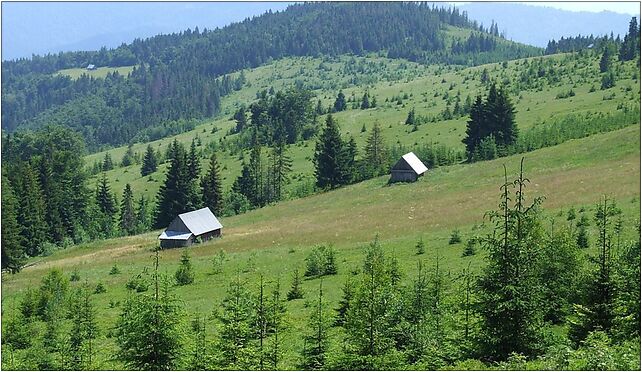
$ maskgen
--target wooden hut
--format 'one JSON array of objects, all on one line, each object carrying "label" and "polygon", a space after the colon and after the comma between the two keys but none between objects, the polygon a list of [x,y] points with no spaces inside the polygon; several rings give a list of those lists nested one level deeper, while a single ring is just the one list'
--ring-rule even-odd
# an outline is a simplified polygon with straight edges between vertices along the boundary
[{"label": "wooden hut", "polygon": [[400,160],[391,168],[391,177],[389,181],[390,183],[397,182],[414,182],[429,169],[425,166],[421,161],[412,151],[402,156]]},{"label": "wooden hut", "polygon": [[215,237],[220,237],[222,233],[222,225],[207,206],[201,209],[185,213],[179,215],[173,220],[165,231],[159,236],[161,248],[170,248],[190,246],[198,240],[205,241]]}]

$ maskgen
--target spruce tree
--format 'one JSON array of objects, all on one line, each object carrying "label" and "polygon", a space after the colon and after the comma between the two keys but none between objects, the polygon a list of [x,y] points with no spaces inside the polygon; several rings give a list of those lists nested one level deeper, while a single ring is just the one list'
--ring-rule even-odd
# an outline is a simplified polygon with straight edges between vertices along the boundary
[{"label": "spruce tree", "polygon": [[[511,101],[505,88],[501,87],[498,91],[494,103],[488,110],[492,113],[491,118],[495,123],[492,134],[496,137],[496,142],[504,148],[504,149],[516,142],[518,137],[518,129],[515,120],[515,111],[514,106]],[[489,92],[489,103],[491,99],[491,96]]]},{"label": "spruce tree", "polygon": [[328,113],[325,126],[316,145],[314,157],[316,184],[320,189],[331,188],[335,188],[343,184],[343,174],[345,173],[344,156],[344,144],[340,135],[338,126],[331,114]]},{"label": "spruce tree", "polygon": [[328,331],[331,325],[331,320],[327,311],[327,305],[324,300],[323,293],[323,281],[321,280],[319,284],[319,290],[318,299],[308,321],[307,330],[304,336],[304,347],[302,353],[303,360],[301,366],[302,370],[324,370],[326,365],[326,355],[329,345]]},{"label": "spruce tree", "polygon": [[104,157],[102,165],[102,171],[105,172],[113,169],[114,168],[113,161],[109,152],[107,152]]},{"label": "spruce tree", "polygon": [[298,269],[295,269],[293,273],[292,285],[290,290],[287,294],[287,299],[288,301],[303,298],[304,296],[303,292],[301,288],[301,277],[300,277]]},{"label": "spruce tree", "polygon": [[177,284],[181,286],[191,284],[194,282],[195,275],[191,260],[187,250],[184,250],[182,254],[181,254],[179,266],[176,271],[174,276]]},{"label": "spruce tree", "polygon": [[569,333],[570,338],[577,343],[583,340],[590,332],[598,330],[607,332],[611,330],[615,316],[615,301],[617,290],[616,278],[613,272],[613,245],[614,233],[613,218],[621,213],[614,201],[604,197],[596,207],[596,211],[594,219],[598,230],[598,235],[596,244],[598,251],[598,256],[592,259],[593,266],[587,281],[587,291],[588,295],[584,303],[576,307],[576,312]]},{"label": "spruce tree", "polygon": [[200,314],[197,313],[191,323],[190,331],[191,331],[190,335],[192,340],[192,343],[186,366],[186,370],[207,370],[211,369],[210,364],[210,360],[206,338],[206,317],[201,318]]},{"label": "spruce tree", "polygon": [[99,333],[95,309],[91,299],[91,290],[86,282],[82,287],[78,288],[72,297],[72,309],[70,312],[70,317],[72,321],[72,327],[69,331],[70,350],[71,358],[69,365],[73,370],[91,370],[93,367],[93,357],[95,353],[94,344],[94,340],[98,337]]},{"label": "spruce tree", "polygon": [[485,122],[486,118],[484,104],[481,95],[478,95],[474,103],[472,104],[470,112],[470,118],[467,123],[466,136],[462,141],[466,146],[466,153],[469,161],[472,161],[477,146],[481,141],[485,134],[484,127],[486,126]]},{"label": "spruce tree", "polygon": [[610,49],[607,45],[604,49],[602,56],[599,63],[600,72],[603,73],[608,71],[610,67],[611,63],[611,56]]},{"label": "spruce tree", "polygon": [[2,269],[7,269],[13,273],[18,273],[26,261],[26,257],[25,250],[23,246],[23,238],[20,234],[20,228],[17,222],[17,212],[18,206],[11,185],[4,175],[2,177],[2,188],[1,197],[2,201],[1,226],[1,246],[2,258],[1,256]]},{"label": "spruce tree", "polygon": [[369,136],[366,141],[365,152],[365,160],[367,165],[371,170],[370,176],[378,176],[383,174],[388,171],[389,160],[386,147],[380,126],[376,121]]},{"label": "spruce tree", "polygon": [[207,173],[201,180],[201,184],[204,206],[209,207],[214,214],[218,216],[223,213],[224,205],[224,200],[222,188],[222,183],[220,166],[217,159],[216,153],[213,153],[210,159],[209,169]]},{"label": "spruce tree", "polygon": [[292,159],[287,155],[287,150],[283,141],[280,141],[273,149],[271,155],[271,165],[268,177],[272,179],[271,184],[273,189],[271,193],[273,201],[280,201],[283,197],[283,189],[288,181],[288,176],[291,171],[292,165]]},{"label": "spruce tree", "polygon": [[347,142],[343,144],[339,162],[340,166],[340,185],[346,185],[352,183],[357,177],[356,168],[357,144],[353,136]]},{"label": "spruce tree", "polygon": [[47,241],[47,228],[45,218],[45,203],[39,181],[36,174],[30,165],[26,164],[22,169],[20,182],[21,196],[19,200],[18,221],[25,246],[26,254],[30,256],[35,256],[41,253],[40,249],[40,245]]},{"label": "spruce tree", "polygon": [[222,310],[217,316],[221,324],[219,346],[220,353],[217,367],[236,370],[256,368],[254,363],[256,351],[251,341],[255,339],[254,334],[253,320],[255,319],[254,308],[252,297],[245,285],[240,278],[240,273],[237,273],[236,278],[231,282],[226,295],[222,303]]},{"label": "spruce tree", "polygon": [[[526,205],[524,190],[528,181],[523,174],[523,158],[519,178],[514,182],[509,182],[505,173],[506,182],[501,186],[502,193],[500,210],[489,212],[491,222],[495,225],[494,232],[482,240],[482,245],[488,252],[488,263],[478,282],[478,301],[477,306],[481,320],[481,350],[485,357],[494,360],[504,360],[513,352],[533,356],[539,341],[542,318],[540,306],[541,290],[536,279],[536,264],[542,239],[542,233],[539,212],[540,198],[536,198],[530,205]],[[510,188],[518,188],[512,196]]]},{"label": "spruce tree", "polygon": [[187,157],[184,148],[175,140],[171,146],[171,151],[170,166],[167,173],[165,182],[160,186],[157,197],[156,213],[154,227],[159,228],[166,227],[179,214],[196,209],[198,206],[194,204],[193,192],[194,190],[194,182],[188,177],[187,162]]},{"label": "spruce tree", "polygon": [[110,189],[105,173],[103,173],[98,185],[97,186],[95,198],[98,209],[100,213],[100,226],[102,234],[106,237],[112,236],[114,228],[114,221],[116,216],[117,210],[115,198]]},{"label": "spruce tree", "polygon": [[364,94],[362,98],[361,105],[361,110],[370,108],[369,96],[367,92],[365,93]]},{"label": "spruce tree", "polygon": [[354,283],[348,278],[344,283],[342,287],[342,297],[339,302],[339,306],[336,310],[337,313],[334,321],[334,325],[339,326],[343,326],[346,321],[347,314],[350,308],[350,304],[354,295]]},{"label": "spruce tree", "polygon": [[150,174],[156,171],[158,165],[156,153],[150,144],[148,145],[142,162],[141,171],[141,176],[145,176]]},{"label": "spruce tree", "polygon": [[136,221],[136,232],[142,232],[146,231],[151,228],[152,222],[151,224],[151,219],[149,207],[147,198],[142,194],[137,205],[135,222]]},{"label": "spruce tree", "polygon": [[136,216],[134,208],[133,192],[129,183],[127,183],[124,188],[120,211],[120,227],[121,231],[128,235],[134,235],[137,231],[137,225]]},{"label": "spruce tree", "polygon": [[139,294],[128,297],[123,306],[122,311],[117,321],[115,330],[116,342],[119,348],[117,355],[127,368],[142,370],[168,370],[175,369],[180,358],[183,347],[180,325],[183,311],[176,299],[169,293],[169,287],[167,278],[161,278],[158,273],[159,259],[157,250],[154,265],[154,294]]},{"label": "spruce tree", "polygon": [[346,110],[347,106],[344,93],[341,90],[338,94],[333,106],[334,110],[334,112],[338,112]]}]

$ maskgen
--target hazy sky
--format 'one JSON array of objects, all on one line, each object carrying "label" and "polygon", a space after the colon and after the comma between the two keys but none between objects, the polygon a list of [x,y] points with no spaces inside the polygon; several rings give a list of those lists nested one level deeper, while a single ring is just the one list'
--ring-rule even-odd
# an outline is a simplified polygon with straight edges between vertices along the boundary
[{"label": "hazy sky", "polygon": [[[536,1],[523,1],[521,2],[514,2],[535,6],[543,6],[572,11],[580,11],[597,12],[608,11],[633,15],[640,14],[640,2],[630,1],[596,1],[574,2],[558,2]],[[454,4],[467,4],[471,2],[451,2]]]}]

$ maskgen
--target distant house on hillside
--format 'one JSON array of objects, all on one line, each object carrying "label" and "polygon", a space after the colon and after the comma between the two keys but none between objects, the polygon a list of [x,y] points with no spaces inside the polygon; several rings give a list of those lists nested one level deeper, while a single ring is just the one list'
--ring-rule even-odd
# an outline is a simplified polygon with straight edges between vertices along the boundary
[{"label": "distant house on hillside", "polygon": [[185,213],[179,215],[173,220],[165,231],[159,236],[161,248],[170,248],[190,246],[198,240],[205,241],[215,237],[220,237],[222,233],[222,225],[207,206],[201,209]]},{"label": "distant house on hillside", "polygon": [[413,152],[411,152],[402,156],[402,158],[391,168],[391,177],[389,181],[390,183],[397,182],[414,182],[424,173],[429,169],[425,166],[421,161]]},{"label": "distant house on hillside", "polygon": [[88,70],[96,70],[96,66],[94,64],[90,64],[85,68]]}]

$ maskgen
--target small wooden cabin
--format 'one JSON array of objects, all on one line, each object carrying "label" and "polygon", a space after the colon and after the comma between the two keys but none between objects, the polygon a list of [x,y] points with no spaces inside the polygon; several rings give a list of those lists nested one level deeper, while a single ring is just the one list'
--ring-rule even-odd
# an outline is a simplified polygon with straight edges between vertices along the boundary
[{"label": "small wooden cabin", "polygon": [[399,182],[414,182],[429,169],[425,166],[421,161],[413,152],[411,152],[402,156],[402,158],[391,168],[391,177],[388,183]]},{"label": "small wooden cabin", "polygon": [[206,241],[215,237],[220,237],[222,234],[222,225],[207,206],[198,210],[181,214],[176,217],[159,237],[160,241],[160,245],[162,249],[190,246],[200,239],[200,241]]}]

